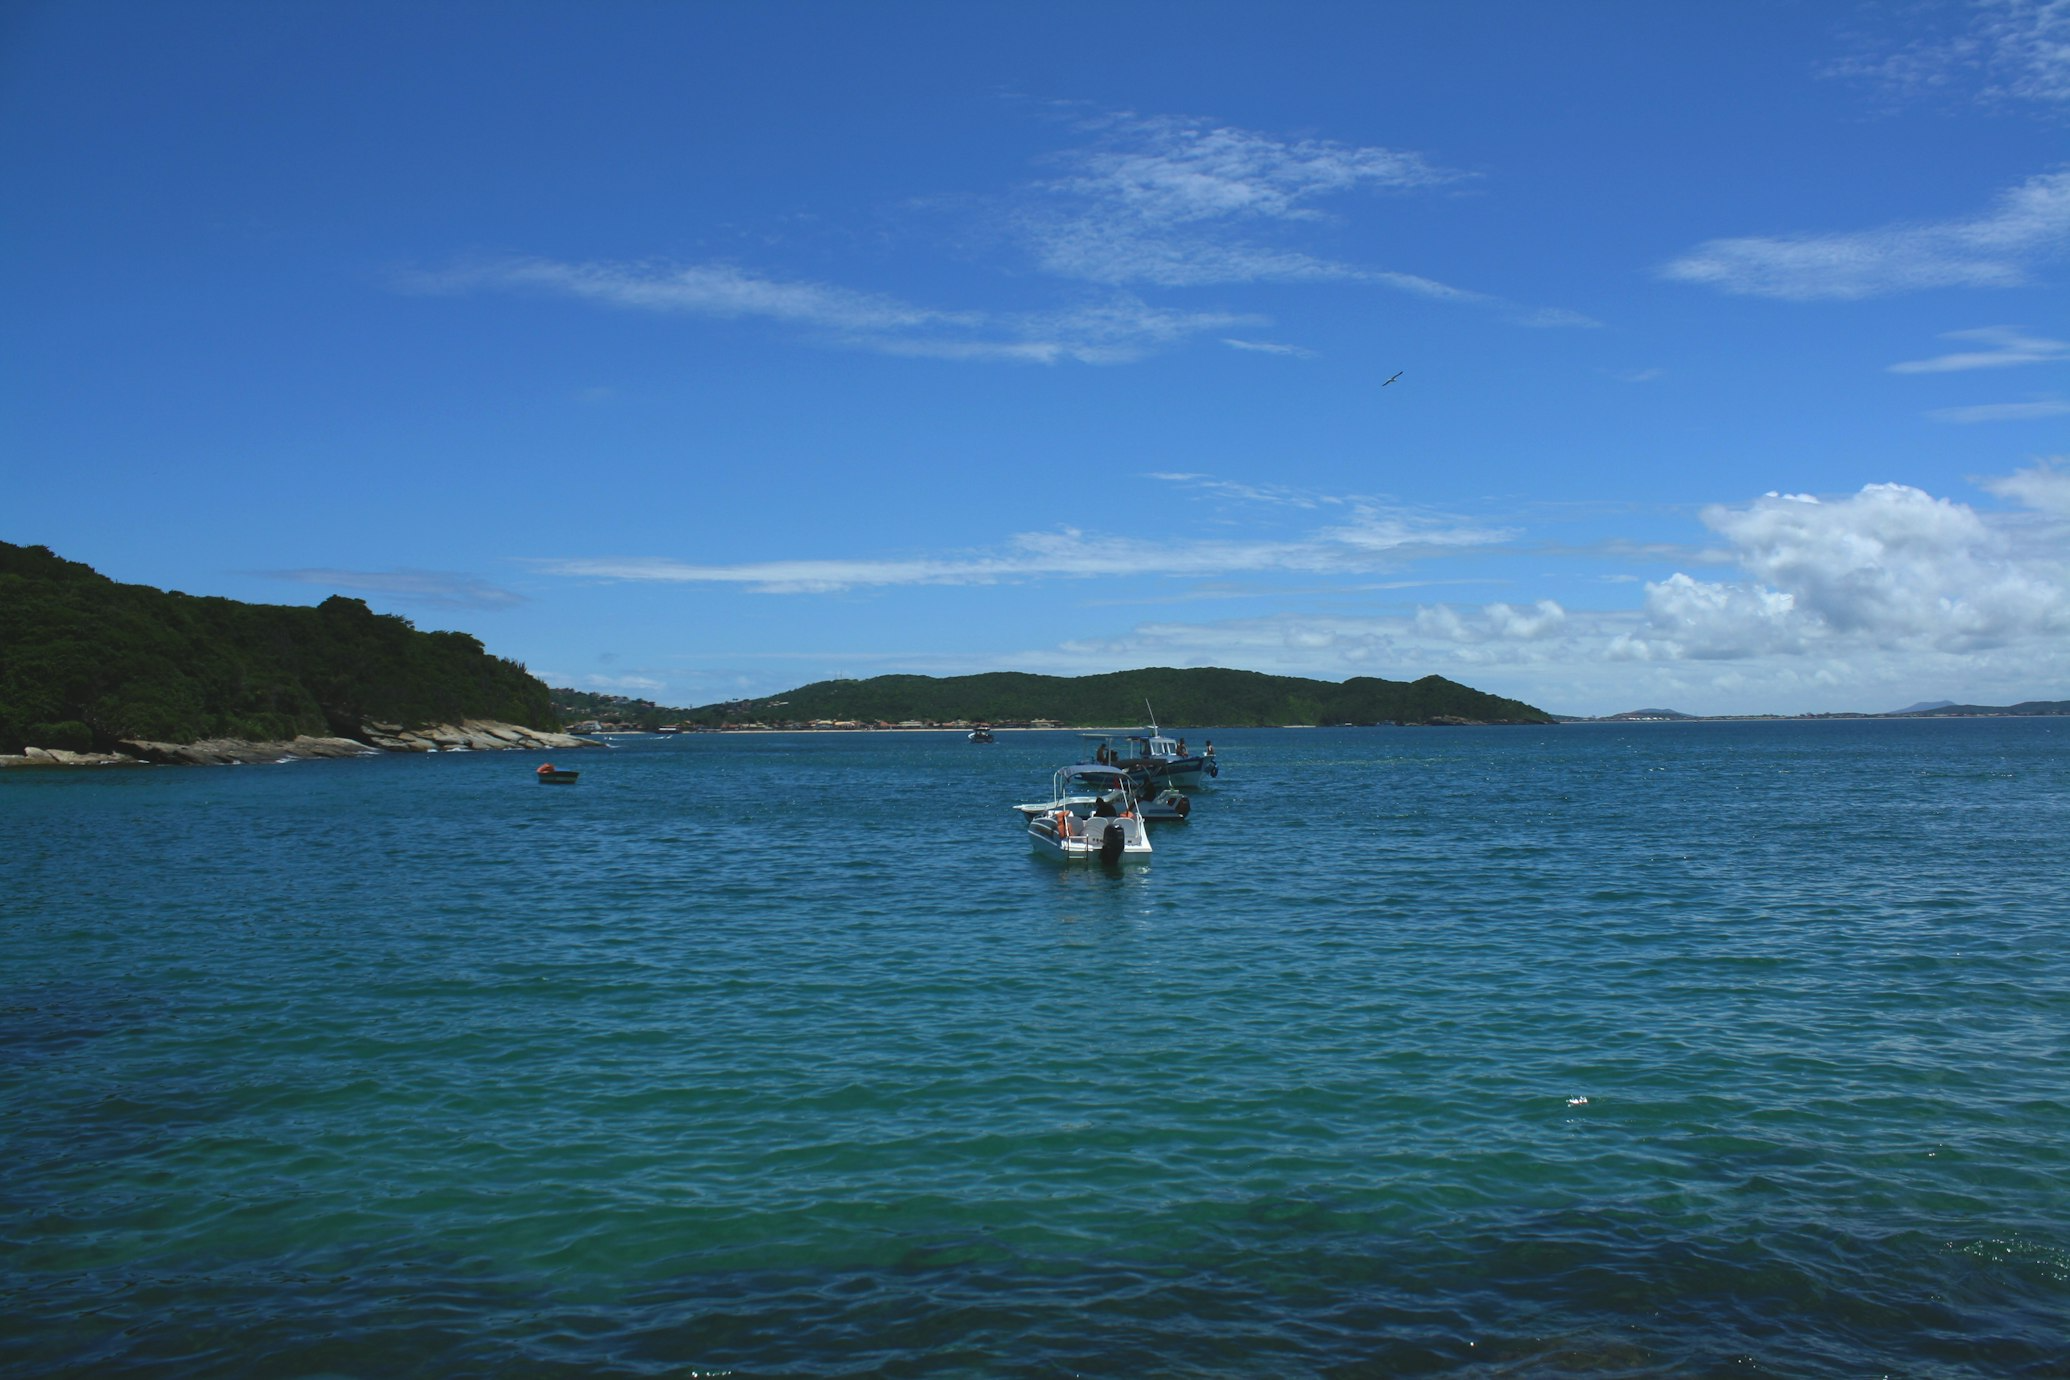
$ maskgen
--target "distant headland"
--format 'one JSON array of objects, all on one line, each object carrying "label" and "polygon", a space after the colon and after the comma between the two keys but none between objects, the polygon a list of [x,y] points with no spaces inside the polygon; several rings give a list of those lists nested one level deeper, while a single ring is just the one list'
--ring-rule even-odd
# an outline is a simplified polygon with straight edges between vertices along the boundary
[{"label": "distant headland", "polygon": [[373,613],[363,601],[333,596],[315,607],[258,605],[117,583],[44,547],[0,544],[0,765],[252,762],[384,752],[579,747],[587,744],[558,731],[549,689],[514,661],[489,655],[475,638],[460,632],[419,632],[406,619]]},{"label": "distant headland", "polygon": [[1521,701],[1494,696],[1434,675],[1407,682],[1365,676],[1334,682],[1221,668],[1146,668],[1072,678],[1005,671],[954,677],[899,675],[817,682],[776,694],[691,708],[667,708],[651,701],[565,689],[552,691],[561,722],[587,731],[644,730],[704,731],[906,729],[955,728],[985,723],[997,728],[1087,728],[1142,723],[1151,711],[1165,725],[1228,727],[1378,725],[1436,726],[1550,724],[1554,716]]},{"label": "distant headland", "polygon": [[2008,706],[1984,706],[1941,701],[1918,704],[1905,709],[1883,712],[1833,711],[1791,715],[1763,714],[1695,715],[1668,709],[1641,709],[1590,718],[1562,717],[1561,722],[1592,723],[1705,722],[1873,720],[1975,717],[2025,717],[2070,715],[2070,700],[2026,701]]}]

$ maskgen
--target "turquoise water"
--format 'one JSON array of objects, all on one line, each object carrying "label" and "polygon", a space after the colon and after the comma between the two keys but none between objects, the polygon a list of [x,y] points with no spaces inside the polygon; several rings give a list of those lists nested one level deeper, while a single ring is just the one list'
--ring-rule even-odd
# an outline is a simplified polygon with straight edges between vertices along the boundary
[{"label": "turquoise water", "polygon": [[1225,773],[1143,865],[1070,867],[1034,855],[1008,804],[1042,797],[1072,735],[824,735],[630,740],[582,758],[579,786],[540,787],[524,754],[0,776],[0,1370],[26,1374],[693,1376],[2070,1375],[2070,720],[1214,731]]}]

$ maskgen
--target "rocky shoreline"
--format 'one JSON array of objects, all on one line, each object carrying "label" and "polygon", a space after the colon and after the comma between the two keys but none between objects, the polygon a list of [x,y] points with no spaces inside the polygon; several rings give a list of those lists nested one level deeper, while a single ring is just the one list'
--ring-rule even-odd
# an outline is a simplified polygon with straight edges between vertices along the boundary
[{"label": "rocky shoreline", "polygon": [[516,750],[559,751],[606,746],[594,739],[489,720],[466,720],[458,724],[407,729],[397,724],[368,723],[361,726],[361,737],[317,737],[305,735],[273,743],[221,738],[186,744],[123,740],[115,752],[100,753],[29,747],[20,755],[0,755],[0,768],[251,764],[331,758],[375,756],[391,753]]}]

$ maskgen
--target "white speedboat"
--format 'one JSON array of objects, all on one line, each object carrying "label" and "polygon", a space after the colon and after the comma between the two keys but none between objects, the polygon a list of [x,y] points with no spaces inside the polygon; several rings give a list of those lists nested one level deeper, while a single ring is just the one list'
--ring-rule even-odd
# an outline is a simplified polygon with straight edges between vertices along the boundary
[{"label": "white speedboat", "polygon": [[1051,800],[1014,806],[1024,817],[1031,844],[1037,851],[1068,860],[1116,863],[1129,858],[1146,858],[1152,851],[1143,815],[1126,770],[1101,764],[1081,763],[1059,769],[1055,775]]},{"label": "white speedboat", "polygon": [[1184,822],[1189,818],[1194,804],[1186,792],[1175,787],[1166,787],[1153,791],[1139,782],[1137,788],[1140,814],[1147,822]]}]

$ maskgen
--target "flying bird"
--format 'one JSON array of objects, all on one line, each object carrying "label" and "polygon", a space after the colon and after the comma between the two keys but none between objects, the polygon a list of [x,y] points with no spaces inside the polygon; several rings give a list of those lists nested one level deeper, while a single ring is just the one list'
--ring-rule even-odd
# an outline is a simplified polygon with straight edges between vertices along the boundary
[{"label": "flying bird", "polygon": [[1390,385],[1402,376],[1404,371],[1398,371],[1388,379],[1383,382],[1382,387]]}]

